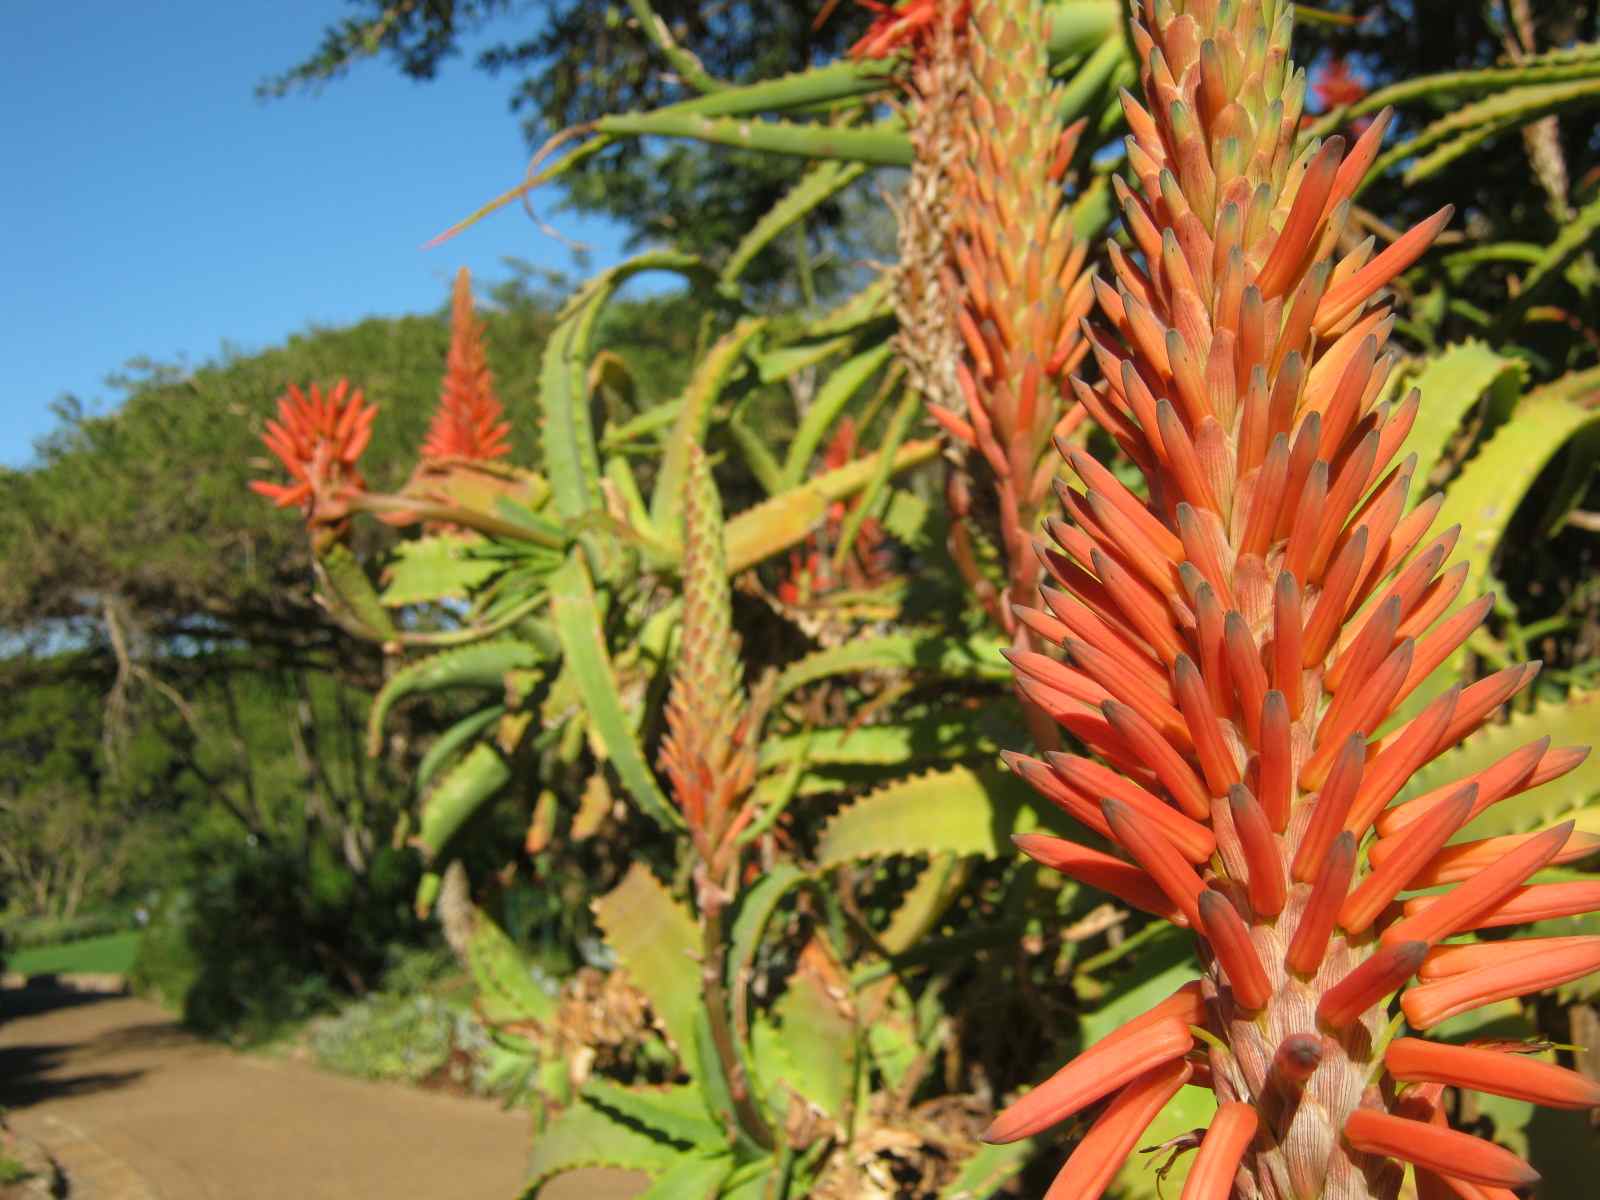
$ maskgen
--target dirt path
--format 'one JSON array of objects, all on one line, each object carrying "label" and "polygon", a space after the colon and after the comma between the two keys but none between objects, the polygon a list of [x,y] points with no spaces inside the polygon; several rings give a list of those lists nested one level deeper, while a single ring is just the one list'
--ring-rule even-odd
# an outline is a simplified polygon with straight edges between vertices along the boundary
[{"label": "dirt path", "polygon": [[[56,996],[0,991],[0,1100],[14,1129],[49,1148],[72,1177],[74,1200],[513,1200],[518,1196],[528,1136],[527,1117],[496,1105],[332,1076],[300,1063],[233,1053],[186,1034],[165,1011],[138,999]],[[628,1176],[591,1176],[546,1189],[541,1200],[619,1200],[634,1193]]]}]

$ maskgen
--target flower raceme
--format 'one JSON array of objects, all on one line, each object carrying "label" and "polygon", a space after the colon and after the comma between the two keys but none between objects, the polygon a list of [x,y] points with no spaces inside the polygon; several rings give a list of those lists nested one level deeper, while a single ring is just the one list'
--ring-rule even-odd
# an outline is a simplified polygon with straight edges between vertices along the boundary
[{"label": "flower raceme", "polygon": [[495,393],[483,346],[481,322],[474,318],[469,271],[461,267],[453,288],[451,340],[442,394],[421,449],[424,461],[455,459],[490,461],[510,454],[508,436],[510,425]]},{"label": "flower raceme", "polygon": [[307,393],[291,383],[279,401],[277,419],[268,421],[262,438],[265,445],[276,456],[290,476],[288,485],[252,480],[251,489],[273,501],[277,507],[301,506],[310,524],[335,524],[348,515],[348,500],[365,489],[365,482],[356,465],[370,438],[377,407],[364,404],[361,389],[352,390],[343,378],[325,393],[314,383]]},{"label": "flower raceme", "polygon": [[1537,742],[1446,788],[1393,805],[1412,775],[1471,732],[1534,677],[1535,665],[1514,667],[1401,710],[1488,614],[1488,599],[1464,600],[1465,568],[1446,566],[1458,532],[1429,533],[1439,501],[1409,505],[1415,461],[1400,457],[1419,399],[1384,400],[1393,317],[1379,292],[1417,259],[1450,217],[1445,209],[1377,252],[1371,238],[1342,251],[1351,201],[1384,136],[1385,113],[1350,145],[1336,137],[1295,150],[1306,78],[1288,59],[1292,7],[1272,0],[1142,0],[1132,29],[1145,101],[1125,95],[1128,161],[1139,188],[1116,185],[1133,252],[1110,244],[1111,278],[1093,284],[1105,326],[1088,334],[1102,382],[1072,381],[1077,398],[1145,476],[1142,496],[1077,447],[1061,447],[1077,481],[1055,484],[1064,512],[1038,553],[1052,584],[1016,617],[1066,661],[1020,649],[1011,655],[1020,691],[1094,753],[1007,757],[1040,793],[1111,843],[1114,854],[1037,834],[1018,842],[1037,861],[1195,931],[1204,977],[1076,1058],[1002,1113],[987,1135],[997,1142],[1032,1135],[1105,1102],[1050,1190],[1051,1197],[1091,1200],[1101,1194],[1163,1104],[1189,1079],[1214,1089],[1220,1109],[1197,1154],[1183,1200],[1394,1200],[1410,1162],[1422,1197],[1501,1195],[1538,1177],[1511,1152],[1448,1127],[1440,1102],[1447,1084],[1573,1108],[1600,1101],[1592,1082],[1506,1046],[1453,1047],[1393,1034],[1388,1001],[1399,990],[1402,1019],[1420,1034],[1458,1013],[1577,978],[1600,967],[1600,938],[1449,943],[1459,933],[1596,908],[1592,884],[1529,884],[1536,872],[1597,848],[1569,823],[1518,837],[1452,841],[1486,807],[1571,771],[1586,751]]}]

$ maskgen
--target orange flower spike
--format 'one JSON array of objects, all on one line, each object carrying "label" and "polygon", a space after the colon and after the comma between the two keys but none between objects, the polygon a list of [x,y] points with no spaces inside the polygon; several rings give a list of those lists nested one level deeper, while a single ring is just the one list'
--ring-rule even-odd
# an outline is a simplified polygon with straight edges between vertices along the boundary
[{"label": "orange flower spike", "polygon": [[1230,787],[1239,782],[1238,766],[1222,735],[1217,715],[1198,670],[1188,655],[1178,655],[1173,668],[1173,685],[1181,712],[1188,726],[1209,792],[1213,796],[1226,795]]},{"label": "orange flower spike", "polygon": [[1285,1037],[1274,1054],[1268,1076],[1271,1086],[1287,1099],[1297,1098],[1323,1061],[1326,1051],[1323,1039],[1318,1035],[1307,1033],[1296,1033]]},{"label": "orange flower spike", "polygon": [[1057,1124],[1150,1071],[1184,1057],[1192,1047],[1194,1038],[1187,1025],[1174,1017],[1158,1021],[1142,1031],[1137,1038],[1126,1038],[1092,1047],[1000,1113],[981,1137],[990,1144],[1004,1144],[1030,1137]]},{"label": "orange flower spike", "polygon": [[1259,1122],[1255,1109],[1250,1104],[1234,1101],[1220,1105],[1203,1139],[1200,1148],[1191,1166],[1180,1200],[1229,1200],[1240,1161],[1255,1135]]},{"label": "orange flower spike", "polygon": [[[1525,883],[1543,862],[1576,861],[1600,840],[1569,831],[1453,846],[1444,843],[1481,808],[1571,768],[1577,756],[1541,744],[1386,816],[1416,771],[1460,742],[1534,675],[1526,666],[1444,693],[1388,734],[1398,706],[1483,620],[1484,602],[1459,601],[1469,576],[1448,563],[1457,532],[1424,541],[1443,500],[1435,495],[1406,511],[1418,467],[1404,452],[1420,401],[1382,401],[1396,357],[1385,348],[1397,319],[1378,292],[1419,258],[1448,217],[1441,213],[1375,254],[1371,241],[1342,251],[1352,200],[1380,150],[1386,115],[1355,140],[1294,149],[1306,79],[1289,61],[1292,7],[1275,1],[1138,0],[1131,35],[1144,98],[1124,93],[1131,181],[1111,181],[1133,249],[1111,251],[1107,281],[1091,287],[1102,321],[1082,334],[1103,381],[1073,389],[1146,478],[1136,493],[1075,446],[1062,449],[1086,489],[1062,495],[1067,520],[1047,526],[1064,552],[1041,555],[1062,590],[1046,599],[1060,623],[1020,619],[1108,697],[1052,699],[1051,712],[1088,747],[1030,775],[1042,792],[1110,834],[1131,860],[1093,863],[1129,895],[1140,872],[1197,931],[1205,977],[1206,1078],[1222,1105],[1248,1106],[1260,1136],[1241,1138],[1214,1182],[1203,1170],[1198,1194],[1336,1195],[1353,1200],[1394,1200],[1402,1173],[1362,1157],[1360,1105],[1401,1113],[1424,1093],[1371,1088],[1386,1017],[1378,1005],[1414,976],[1462,966],[1461,974],[1418,982],[1400,997],[1408,1014],[1426,1020],[1560,980],[1591,965],[1587,946],[1566,944],[1483,971],[1453,950],[1427,957],[1437,938],[1512,911],[1577,911],[1588,892],[1542,893]],[[1105,1135],[1103,1119],[1052,1190],[1054,1196],[1098,1196],[1128,1148]],[[1394,919],[1404,890],[1474,880],[1470,885]],[[1425,1186],[1478,1189],[1467,1200],[1495,1196],[1497,1187],[1426,1167]],[[1315,1072],[1317,1104],[1283,1104]],[[1038,668],[1018,658],[1019,686],[1039,689]],[[1384,832],[1361,863],[1357,847],[1376,822]],[[1274,1065],[1292,1040],[1295,1062]]]},{"label": "orange flower spike", "polygon": [[511,427],[495,394],[482,340],[483,325],[474,316],[469,272],[463,267],[456,277],[452,301],[452,333],[442,394],[421,450],[422,458],[433,460],[457,458],[488,462],[508,455],[511,449],[506,437]]},{"label": "orange flower spike", "polygon": [[1526,995],[1578,979],[1600,969],[1600,938],[1579,938],[1558,949],[1517,958],[1412,987],[1402,997],[1402,1008],[1410,1025],[1424,1031],[1455,1015],[1508,998]]},{"label": "orange flower spike", "polygon": [[1540,1181],[1540,1174],[1510,1151],[1464,1133],[1370,1109],[1360,1109],[1350,1115],[1344,1130],[1346,1139],[1360,1152],[1393,1157],[1443,1174],[1492,1187],[1528,1187]]},{"label": "orange flower spike", "polygon": [[1400,1038],[1390,1043],[1385,1052],[1385,1067],[1393,1078],[1402,1082],[1436,1082],[1507,1097],[1549,1107],[1584,1109],[1600,1106],[1600,1083],[1573,1071],[1519,1054],[1498,1050],[1442,1044],[1414,1038]]},{"label": "orange flower spike", "polygon": [[1201,930],[1213,949],[1231,986],[1234,998],[1245,1010],[1258,1011],[1265,1007],[1272,995],[1272,988],[1246,925],[1233,906],[1219,891],[1207,888],[1198,896],[1198,908],[1202,921]]},{"label": "orange flower spike", "polygon": [[1182,812],[1195,821],[1206,821],[1210,815],[1209,793],[1194,770],[1153,725],[1134,709],[1115,700],[1108,700],[1100,707],[1112,729],[1123,738],[1139,760],[1151,769]]},{"label": "orange flower spike", "polygon": [[1194,1074],[1194,1066],[1180,1059],[1150,1071],[1125,1087],[1098,1117],[1045,1194],[1045,1200],[1099,1200],[1155,1118]]},{"label": "orange flower spike", "polygon": [[[1316,1010],[1319,1021],[1332,1028],[1341,1030],[1348,1027],[1385,997],[1396,990],[1417,971],[1428,950],[1426,942],[1402,942],[1383,949],[1365,960],[1338,984],[1324,992]],[[1415,988],[1407,996],[1415,995]]]}]

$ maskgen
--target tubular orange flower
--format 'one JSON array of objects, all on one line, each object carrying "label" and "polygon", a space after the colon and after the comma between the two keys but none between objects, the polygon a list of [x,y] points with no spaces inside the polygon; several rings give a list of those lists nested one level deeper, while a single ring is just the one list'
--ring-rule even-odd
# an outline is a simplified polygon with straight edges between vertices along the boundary
[{"label": "tubular orange flower", "polygon": [[301,506],[311,524],[334,524],[348,515],[348,499],[366,488],[356,463],[369,441],[377,407],[364,404],[361,389],[351,390],[346,379],[341,379],[325,394],[313,383],[308,395],[291,383],[278,403],[278,420],[268,420],[262,440],[288,471],[292,481],[286,485],[252,480],[249,487],[281,507]]},{"label": "tubular orange flower", "polygon": [[[1394,318],[1379,291],[1420,257],[1451,215],[1443,209],[1373,256],[1369,245],[1341,251],[1353,199],[1385,136],[1384,113],[1349,146],[1340,136],[1296,148],[1307,78],[1288,60],[1293,7],[1278,0],[1140,0],[1131,38],[1140,63],[1143,102],[1125,94],[1128,164],[1138,187],[1115,186],[1135,255],[1111,248],[1111,278],[1093,285],[1106,328],[1086,334],[1103,382],[1073,388],[1145,477],[1141,496],[1076,448],[1065,451],[1075,481],[1057,486],[1066,518],[1049,522],[1040,561],[1055,583],[1018,619],[1031,635],[1062,648],[1064,664],[1042,653],[1012,653],[1019,687],[1094,753],[1007,758],[1022,777],[1113,842],[1114,856],[1036,855],[1181,913],[1198,936],[1210,1085],[1226,1112],[1252,1111],[1259,1134],[1238,1149],[1239,1194],[1268,1199],[1394,1200],[1408,1161],[1462,1187],[1519,1187],[1534,1178],[1525,1164],[1488,1143],[1398,1114],[1408,1110],[1381,1061],[1389,999],[1421,969],[1432,977],[1401,992],[1401,1010],[1416,1029],[1494,1000],[1533,992],[1600,968],[1600,940],[1465,953],[1430,947],[1504,906],[1539,868],[1593,851],[1597,839],[1570,830],[1448,845],[1485,807],[1571,769],[1582,757],[1541,740],[1467,779],[1390,810],[1412,775],[1472,732],[1535,674],[1525,665],[1437,696],[1391,733],[1378,731],[1489,614],[1488,598],[1459,598],[1468,574],[1447,564],[1456,531],[1429,539],[1437,498],[1406,510],[1417,463],[1399,455],[1418,412],[1417,396],[1385,401]],[[1003,282],[966,270],[969,418],[997,472],[1031,461],[1030,425],[989,417],[1036,395],[1042,354],[989,306]],[[1125,1142],[1095,1126],[1051,1194],[1097,1197]],[[1081,1062],[1150,1070],[1133,1040],[1095,1046]],[[995,1124],[1039,1130],[1051,1107],[1029,1096]],[[1406,915],[1406,893],[1455,882],[1465,886]],[[1130,1115],[1142,1093],[1130,1082],[1111,1107]],[[1567,911],[1587,892],[1551,898]]]},{"label": "tubular orange flower", "polygon": [[474,317],[469,271],[462,267],[457,275],[452,296],[452,333],[442,394],[420,452],[425,460],[458,458],[487,462],[510,454],[510,446],[506,439],[510,428],[495,392],[482,341],[482,324]]},{"label": "tubular orange flower", "polygon": [[1435,1082],[1491,1093],[1546,1106],[1581,1109],[1600,1106],[1600,1083],[1568,1069],[1503,1050],[1441,1044],[1413,1038],[1402,1038],[1390,1043],[1385,1052],[1385,1067],[1394,1079],[1406,1082]]},{"label": "tubular orange flower", "polygon": [[1538,1172],[1509,1151],[1466,1134],[1435,1125],[1364,1108],[1352,1114],[1345,1128],[1345,1136],[1356,1149],[1391,1156],[1453,1177],[1488,1186],[1525,1187],[1540,1181]]}]

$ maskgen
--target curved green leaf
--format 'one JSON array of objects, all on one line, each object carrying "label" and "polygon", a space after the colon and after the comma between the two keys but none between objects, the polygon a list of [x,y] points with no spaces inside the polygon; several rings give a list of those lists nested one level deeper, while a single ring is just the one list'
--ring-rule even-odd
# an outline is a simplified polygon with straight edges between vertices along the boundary
[{"label": "curved green leaf", "polygon": [[778,236],[858,178],[866,168],[862,164],[825,161],[811,168],[742,238],[723,268],[721,279],[724,284],[735,283],[752,260]]},{"label": "curved green leaf", "polygon": [[581,1096],[583,1101],[646,1128],[651,1133],[686,1146],[720,1151],[725,1149],[726,1137],[720,1128],[708,1120],[697,1088],[692,1085],[626,1088],[603,1078],[593,1077],[582,1087]]},{"label": "curved green leaf", "polygon": [[747,348],[767,328],[765,318],[749,317],[741,320],[710,349],[697,366],[684,394],[675,426],[666,444],[651,503],[651,519],[657,539],[676,547],[681,544],[681,513],[690,447],[703,445],[714,403],[744,358]]},{"label": "curved green leaf", "polygon": [[1031,788],[1002,769],[959,767],[896,781],[864,797],[832,816],[822,831],[816,854],[818,865],[825,869],[861,858],[913,853],[1000,856],[1014,854],[1010,836],[1036,828],[1041,821]]},{"label": "curved green leaf", "polygon": [[438,653],[418,660],[402,668],[387,680],[374,698],[368,721],[368,753],[376,757],[382,745],[382,726],[396,703],[411,695],[458,687],[499,688],[508,671],[530,668],[545,660],[544,652],[530,643],[513,639],[499,639]]},{"label": "curved green leaf", "polygon": [[603,637],[598,603],[581,551],[574,551],[564,566],[550,576],[552,618],[568,669],[584,701],[586,715],[600,738],[621,781],[642,811],[667,830],[681,824],[677,812],[669,803],[644,758],[633,725],[626,712]]},{"label": "curved green leaf", "polygon": [[1564,225],[1557,237],[1543,252],[1533,267],[1522,280],[1518,291],[1500,315],[1498,325],[1501,330],[1509,329],[1537,298],[1543,284],[1566,268],[1600,233],[1600,198],[1593,200]]},{"label": "curved green leaf", "polygon": [[647,1190],[638,1194],[635,1200],[713,1200],[721,1194],[723,1185],[734,1171],[735,1161],[731,1154],[725,1152],[713,1155],[692,1155],[684,1157],[679,1163],[658,1177]]},{"label": "curved green leaf", "polygon": [[786,486],[795,488],[806,477],[817,450],[845,407],[854,396],[893,355],[893,344],[886,342],[855,355],[833,371],[819,389],[801,421],[784,461],[783,476]]},{"label": "curved green leaf", "polygon": [[503,562],[469,556],[467,552],[474,543],[462,537],[441,535],[400,542],[396,549],[394,558],[385,568],[382,604],[391,607],[465,597],[506,566]]},{"label": "curved green leaf", "polygon": [[634,275],[653,270],[673,271],[693,279],[706,277],[710,270],[693,255],[663,250],[642,254],[595,277],[565,305],[546,345],[541,367],[539,406],[543,466],[548,476],[557,513],[570,521],[601,505],[601,470],[588,403],[588,353],[594,325],[603,307],[621,284]]},{"label": "curved green leaf", "polygon": [[566,1110],[533,1139],[521,1200],[536,1200],[544,1184],[558,1175],[588,1167],[608,1167],[644,1171],[657,1176],[681,1163],[682,1147],[664,1138],[654,1137],[581,1102]]},{"label": "curved green leaf", "polygon": [[764,740],[760,759],[763,770],[772,770],[798,762],[838,765],[883,766],[922,761],[983,756],[992,758],[1004,745],[1018,744],[1026,737],[1018,723],[1003,719],[982,722],[991,728],[980,728],[980,722],[937,714],[895,724],[822,729],[792,736]]},{"label": "curved green leaf", "polygon": [[1461,549],[1471,565],[1467,594],[1487,582],[1492,557],[1514,513],[1542,470],[1572,437],[1584,429],[1600,423],[1600,408],[1584,407],[1574,402],[1558,381],[1526,395],[1515,408],[1512,418],[1499,427],[1447,488],[1436,526],[1443,529],[1458,522],[1462,525]]},{"label": "curved green leaf", "polygon": [[1402,459],[1413,452],[1419,458],[1409,501],[1416,504],[1429,490],[1427,483],[1469,411],[1489,392],[1498,406],[1509,404],[1511,389],[1518,389],[1526,372],[1526,363],[1497,354],[1482,342],[1471,341],[1451,347],[1427,361],[1412,383],[1420,392],[1420,405],[1415,422],[1398,457]]},{"label": "curved green leaf", "polygon": [[780,1081],[842,1125],[855,1090],[861,1047],[856,1021],[817,973],[802,966],[791,975],[787,989],[774,1006],[779,1036],[763,1064],[769,1078],[762,1080],[769,1087]]},{"label": "curved green leaf", "polygon": [[687,138],[707,143],[797,157],[842,160],[873,165],[909,166],[914,158],[910,141],[903,128],[894,122],[860,128],[706,115],[702,112],[687,112],[682,107],[651,112],[601,116],[593,126],[603,134]]},{"label": "curved green leaf", "polygon": [[990,1200],[1006,1182],[1020,1173],[1040,1148],[1036,1139],[1026,1139],[1002,1145],[982,1145],[961,1163],[958,1173],[938,1194],[938,1200]]},{"label": "curved green leaf", "polygon": [[492,745],[481,741],[449,772],[424,800],[416,839],[428,861],[436,858],[449,840],[465,821],[510,781],[511,771],[504,759]]},{"label": "curved green leaf", "polygon": [[398,630],[388,612],[384,607],[359,561],[344,543],[337,541],[321,552],[315,560],[336,613],[341,610],[351,618],[361,634],[367,637],[385,641],[398,635]]},{"label": "curved green leaf", "polygon": [[776,695],[780,697],[798,688],[834,676],[875,670],[922,671],[958,678],[984,678],[998,681],[1010,679],[1010,669],[1000,653],[1005,643],[985,633],[963,639],[931,633],[906,632],[853,640],[809,655],[786,668],[778,680]]},{"label": "curved green leaf", "polygon": [[630,981],[644,993],[686,1067],[694,1062],[696,1016],[702,1007],[697,957],[699,949],[696,922],[686,909],[675,900],[642,863],[635,863],[617,887],[592,903],[607,942]]},{"label": "curved green leaf", "polygon": [[767,926],[784,896],[797,887],[809,881],[810,876],[791,863],[780,862],[742,895],[730,930],[727,984],[731,993],[737,995],[741,989],[748,987],[748,977]]},{"label": "curved green leaf", "polygon": [[[802,486],[787,490],[730,518],[726,524],[727,561],[730,573],[737,573],[777,553],[799,544],[812,532],[832,501],[846,498],[869,484],[878,470],[878,452],[822,474]],[[937,456],[940,443],[932,438],[904,444],[892,457],[893,471],[900,472]]]},{"label": "curved green leaf", "polygon": [[506,710],[505,705],[493,705],[472,714],[455,723],[435,740],[418,764],[414,784],[419,791],[425,788],[440,768],[450,757],[503,715]]},{"label": "curved green leaf", "polygon": [[544,1023],[554,1017],[557,1009],[557,999],[540,984],[533,971],[533,964],[498,924],[480,908],[474,906],[471,913],[472,927],[465,944],[467,965],[477,988],[476,1007],[489,1025],[511,1025],[530,1021]]}]

